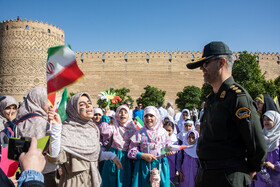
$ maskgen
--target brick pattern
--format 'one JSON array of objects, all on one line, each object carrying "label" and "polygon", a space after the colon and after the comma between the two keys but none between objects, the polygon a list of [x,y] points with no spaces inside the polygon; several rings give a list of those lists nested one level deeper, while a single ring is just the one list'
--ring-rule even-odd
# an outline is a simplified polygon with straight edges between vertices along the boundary
[{"label": "brick pattern", "polygon": [[[114,51],[98,52],[76,52],[77,63],[86,76],[82,80],[69,87],[69,92],[81,92],[85,91],[92,94],[94,105],[98,99],[97,94],[111,87],[116,88],[120,88],[125,87],[131,90],[130,94],[135,101],[144,91],[145,85],[150,85],[166,91],[166,95],[165,100],[175,102],[177,92],[182,91],[185,86],[192,85],[200,87],[203,85],[203,78],[200,69],[190,70],[186,68],[186,63],[201,58],[201,52],[171,51]],[[46,86],[45,73],[45,65],[47,57],[47,49],[52,46],[60,45],[64,45],[64,32],[58,27],[44,23],[35,21],[19,20],[8,20],[0,23],[0,95],[10,95],[15,96],[18,101],[34,86]],[[250,53],[256,55],[263,73],[267,79],[275,79],[280,73],[280,66],[279,53]],[[238,58],[239,54],[234,52],[234,57]]]}]

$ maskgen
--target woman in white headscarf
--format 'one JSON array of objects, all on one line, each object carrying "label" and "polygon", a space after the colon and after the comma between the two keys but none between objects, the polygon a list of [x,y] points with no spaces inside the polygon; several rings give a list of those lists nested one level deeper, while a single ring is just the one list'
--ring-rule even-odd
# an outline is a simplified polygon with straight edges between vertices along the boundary
[{"label": "woman in white headscarf", "polygon": [[264,163],[264,166],[261,171],[257,173],[258,177],[258,181],[254,181],[254,186],[256,187],[267,186],[280,186],[280,163],[279,159],[280,143],[279,145],[280,137],[280,115],[279,113],[275,111],[270,110],[266,112],[265,112],[263,116],[263,126],[264,124],[263,132],[267,147],[267,155],[266,159]]}]

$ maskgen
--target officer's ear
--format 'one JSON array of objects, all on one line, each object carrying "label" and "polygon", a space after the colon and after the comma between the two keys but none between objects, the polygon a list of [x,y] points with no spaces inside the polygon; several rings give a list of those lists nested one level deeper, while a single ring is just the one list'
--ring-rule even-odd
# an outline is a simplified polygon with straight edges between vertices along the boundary
[{"label": "officer's ear", "polygon": [[223,56],[221,59],[220,57],[218,64],[219,62],[219,68],[221,68],[225,66],[226,66],[226,60]]}]

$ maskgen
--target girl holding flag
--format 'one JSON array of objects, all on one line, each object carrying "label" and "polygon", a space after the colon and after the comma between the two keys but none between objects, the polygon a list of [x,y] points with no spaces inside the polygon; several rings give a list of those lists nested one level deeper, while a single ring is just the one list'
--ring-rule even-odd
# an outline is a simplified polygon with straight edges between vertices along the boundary
[{"label": "girl holding flag", "polygon": [[130,142],[131,137],[137,130],[132,120],[132,116],[129,113],[129,109],[126,105],[122,105],[117,108],[114,123],[113,125],[109,125],[105,123],[100,127],[101,134],[106,141],[112,138],[112,144],[109,150],[114,153],[120,158],[123,168],[123,170],[117,170],[116,165],[111,161],[105,161],[103,168],[102,175],[102,187],[110,187],[114,186],[123,187],[131,186],[131,181],[132,177],[131,173],[132,169],[132,161],[127,157],[127,153]]},{"label": "girl holding flag", "polygon": [[[37,139],[39,139],[49,135],[47,131],[51,125],[48,122],[48,113],[51,107],[51,105],[48,100],[47,93],[47,89],[43,87],[35,87],[27,94],[21,106],[19,107],[17,117],[16,116],[18,135],[16,136],[23,137],[34,137]],[[52,186],[56,185],[55,178],[55,173],[57,166],[48,162],[47,162],[45,167],[42,173],[44,174],[45,182],[46,186]]]},{"label": "girl holding flag", "polygon": [[[49,113],[49,120],[52,120],[52,126],[51,147],[51,154],[47,157],[50,162],[61,165],[62,170],[62,174],[60,179],[59,186],[63,186],[67,187],[74,186],[84,186],[99,187],[101,183],[101,178],[98,169],[98,162],[104,160],[112,159],[118,169],[123,168],[119,160],[114,153],[104,152],[100,151],[100,144],[99,140],[100,136],[99,130],[92,120],[93,116],[93,109],[91,97],[86,93],[79,93],[71,97],[71,98],[68,102],[66,110],[67,117],[62,126],[59,115],[52,110]],[[60,133],[62,127],[62,132]]]},{"label": "girl holding flag", "polygon": [[[132,159],[136,159],[134,170],[132,186],[134,187],[143,186],[151,186],[149,179],[150,179],[150,171],[158,169],[160,173],[160,186],[169,187],[170,185],[170,178],[168,161],[166,157],[161,156],[161,148],[171,145],[171,141],[167,132],[162,126],[161,117],[157,109],[153,106],[149,106],[144,109],[144,128],[138,130],[136,134],[131,137],[131,141],[128,153],[128,157]],[[174,153],[171,151],[166,154],[170,155]]]}]

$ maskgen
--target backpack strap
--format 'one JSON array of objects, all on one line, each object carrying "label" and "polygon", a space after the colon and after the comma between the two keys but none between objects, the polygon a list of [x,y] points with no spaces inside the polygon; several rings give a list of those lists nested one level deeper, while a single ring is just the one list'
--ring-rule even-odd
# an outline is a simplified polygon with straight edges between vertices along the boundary
[{"label": "backpack strap", "polygon": [[34,113],[31,113],[27,114],[22,117],[17,121],[16,120],[16,125],[19,124],[19,123],[24,121],[30,118],[37,117],[43,117],[41,115]]}]

